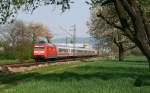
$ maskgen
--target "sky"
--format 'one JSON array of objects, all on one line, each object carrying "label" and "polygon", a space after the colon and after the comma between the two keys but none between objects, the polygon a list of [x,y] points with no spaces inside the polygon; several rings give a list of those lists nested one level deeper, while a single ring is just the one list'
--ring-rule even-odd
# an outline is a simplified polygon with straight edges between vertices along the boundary
[{"label": "sky", "polygon": [[[76,2],[71,5],[71,9],[66,11],[67,12],[62,13],[60,9],[60,8],[52,6],[44,6],[39,8],[34,11],[32,15],[31,14],[20,11],[17,17],[17,19],[22,20],[26,22],[39,22],[43,24],[48,27],[49,31],[54,35],[54,38],[63,37],[69,37],[69,33],[68,35],[64,30],[68,31],[71,34],[74,32],[69,30],[73,29],[73,27],[72,25],[76,24],[76,36],[79,37],[89,37],[89,34],[87,33],[88,29],[86,24],[89,19],[90,14],[89,5],[86,4],[85,1],[85,0],[75,0],[73,1]],[[86,0],[87,1],[89,0]]]}]

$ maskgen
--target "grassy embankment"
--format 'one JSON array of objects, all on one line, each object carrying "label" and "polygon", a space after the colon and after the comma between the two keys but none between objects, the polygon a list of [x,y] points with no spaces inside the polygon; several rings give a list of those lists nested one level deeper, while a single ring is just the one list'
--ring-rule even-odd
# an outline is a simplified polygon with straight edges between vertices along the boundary
[{"label": "grassy embankment", "polygon": [[15,60],[0,60],[0,65],[6,64],[10,64],[19,63],[19,61]]},{"label": "grassy embankment", "polygon": [[147,62],[143,61],[144,60],[143,58],[135,57],[130,57],[124,62],[118,62],[114,60],[102,60],[91,62],[83,62],[71,64],[55,65],[53,65],[39,69],[35,69],[35,70],[23,73],[9,74],[4,75],[4,74],[0,75],[0,92],[3,93],[149,93],[150,91],[150,72],[148,68]]}]

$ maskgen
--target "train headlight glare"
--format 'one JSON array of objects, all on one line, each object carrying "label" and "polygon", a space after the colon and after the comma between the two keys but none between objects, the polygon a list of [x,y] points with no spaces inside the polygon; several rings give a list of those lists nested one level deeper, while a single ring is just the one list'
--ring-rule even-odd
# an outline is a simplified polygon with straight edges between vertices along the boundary
[{"label": "train headlight glare", "polygon": [[44,53],[44,51],[40,51],[40,53]]},{"label": "train headlight glare", "polygon": [[38,53],[38,51],[34,51],[34,53]]},{"label": "train headlight glare", "polygon": [[35,54],[42,54],[46,52],[43,51],[34,51]]}]

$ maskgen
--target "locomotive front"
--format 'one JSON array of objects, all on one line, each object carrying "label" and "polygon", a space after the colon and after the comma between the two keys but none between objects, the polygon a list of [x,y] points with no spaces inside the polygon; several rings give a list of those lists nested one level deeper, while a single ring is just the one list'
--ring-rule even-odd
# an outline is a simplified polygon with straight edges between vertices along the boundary
[{"label": "locomotive front", "polygon": [[56,46],[52,44],[44,43],[46,44],[33,44],[33,49],[32,53],[33,57],[36,61],[41,60],[46,60],[56,58],[57,55]]},{"label": "locomotive front", "polygon": [[32,54],[34,59],[36,60],[43,59],[47,59],[47,52],[45,44],[33,44],[33,49]]},{"label": "locomotive front", "polygon": [[32,55],[33,57],[36,61],[43,60],[45,61],[49,59],[56,58],[57,53],[56,48],[57,47],[53,44],[50,44],[46,38],[44,37],[38,36],[40,37],[36,37],[36,41],[35,39],[32,50]]}]

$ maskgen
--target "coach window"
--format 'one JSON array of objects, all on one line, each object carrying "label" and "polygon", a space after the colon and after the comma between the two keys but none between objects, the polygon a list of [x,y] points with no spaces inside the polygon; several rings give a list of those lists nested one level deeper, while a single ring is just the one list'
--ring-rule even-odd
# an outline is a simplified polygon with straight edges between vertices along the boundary
[{"label": "coach window", "polygon": [[60,48],[59,51],[59,52],[63,52],[65,50]]}]

